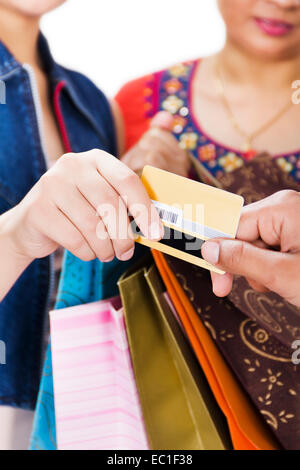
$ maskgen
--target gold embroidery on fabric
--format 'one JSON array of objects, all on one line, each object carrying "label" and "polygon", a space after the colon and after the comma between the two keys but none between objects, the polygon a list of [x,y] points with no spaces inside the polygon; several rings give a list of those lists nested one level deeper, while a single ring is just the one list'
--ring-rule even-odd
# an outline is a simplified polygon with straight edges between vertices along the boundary
[{"label": "gold embroidery on fabric", "polygon": [[286,413],[286,411],[284,410],[282,411],[278,414],[278,416],[279,418],[282,423],[287,424],[288,424],[288,420],[294,419],[295,415],[290,413]]},{"label": "gold embroidery on fabric", "polygon": [[258,399],[258,401],[266,406],[270,406],[272,404],[272,400],[270,399],[271,397],[271,393],[267,393],[264,397],[259,396]]},{"label": "gold embroidery on fabric", "polygon": [[271,413],[270,412],[265,410],[261,410],[261,414],[267,417],[268,419],[266,420],[269,425],[271,425],[276,431],[278,428],[278,421],[279,421],[284,424],[288,424],[290,420],[294,418],[294,415],[283,410],[279,413],[277,418]]},{"label": "gold embroidery on fabric", "polygon": [[215,341],[217,338],[217,334],[215,328],[207,321],[205,321],[204,324],[209,331],[210,331],[211,335]]},{"label": "gold embroidery on fabric", "polygon": [[270,425],[276,430],[278,429],[278,422],[274,415],[268,411],[264,410],[261,410],[261,414],[267,417],[268,419],[265,421]]},{"label": "gold embroidery on fabric", "polygon": [[277,380],[282,376],[282,372],[280,372],[274,373],[271,369],[267,369],[267,377],[263,377],[261,380],[262,383],[267,383],[267,388],[270,393],[273,389],[275,385],[280,386],[280,387],[284,385],[280,380]]},{"label": "gold embroidery on fabric", "polygon": [[295,339],[296,339],[300,338],[300,327],[294,327],[290,325],[287,325],[286,328]]},{"label": "gold embroidery on fabric", "polygon": [[[273,369],[267,368],[265,374],[259,381],[266,386],[266,391],[262,394],[257,397],[257,400],[260,405],[266,407],[270,407],[275,404],[273,404],[272,394],[275,392],[277,387],[281,388],[285,386],[281,378],[283,374],[281,370],[277,371]],[[287,410],[282,410],[279,412],[277,417],[269,411],[264,409],[260,412],[267,418],[266,420],[276,431],[281,423],[286,424],[291,420],[295,418],[295,415],[286,411]],[[255,372],[260,373],[262,365],[258,359],[252,360],[246,358],[242,361],[246,364],[249,373],[254,374]],[[296,396],[297,392],[292,389],[286,391],[292,396]]]},{"label": "gold embroidery on fabric", "polygon": [[250,319],[246,319],[241,323],[240,328],[240,335],[243,342],[248,348],[254,352],[259,355],[275,361],[282,362],[291,363],[291,357],[288,356],[288,350],[282,346],[279,351],[275,349],[270,339],[268,334],[265,330],[261,329],[257,323]]},{"label": "gold embroidery on fabric", "polygon": [[279,334],[284,334],[288,333],[291,337],[290,340],[300,338],[300,327],[297,325],[288,324],[290,313],[300,318],[300,309],[292,305],[277,295],[270,293],[265,294],[259,293],[247,286],[247,281],[237,276],[233,284],[233,289],[230,295],[230,300],[240,309],[263,324],[271,333]]},{"label": "gold embroidery on fabric", "polygon": [[232,339],[234,338],[234,334],[230,333],[225,330],[222,330],[220,333],[220,339],[222,342],[226,342],[227,340]]},{"label": "gold embroidery on fabric", "polygon": [[258,359],[257,359],[254,361],[253,362],[247,358],[246,359],[245,357],[244,362],[248,367],[248,372],[252,373],[256,371],[258,367],[259,369],[260,367],[260,363]]},{"label": "gold embroidery on fabric", "polygon": [[[282,328],[274,319],[270,314],[276,306],[274,300],[270,299],[267,295],[255,292],[252,288],[244,292],[244,299],[247,306],[251,313],[259,318],[267,327],[267,328],[276,333],[282,333]],[[269,310],[267,310],[264,304],[268,304]]]},{"label": "gold embroidery on fabric", "polygon": [[180,279],[182,282],[182,286],[183,288],[187,293],[190,301],[193,302],[195,298],[194,292],[188,287],[186,278],[182,275],[178,273],[176,275],[178,279]]}]

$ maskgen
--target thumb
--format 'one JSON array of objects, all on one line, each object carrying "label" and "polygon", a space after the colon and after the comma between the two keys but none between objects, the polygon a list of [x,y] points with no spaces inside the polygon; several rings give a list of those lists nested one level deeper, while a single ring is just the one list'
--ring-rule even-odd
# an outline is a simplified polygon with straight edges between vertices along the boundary
[{"label": "thumb", "polygon": [[154,117],[151,122],[151,127],[157,127],[171,132],[174,119],[174,117],[168,112],[166,111],[162,111],[157,113]]},{"label": "thumb", "polygon": [[206,242],[202,247],[202,255],[205,260],[211,264],[227,272],[247,277],[260,284],[267,287],[271,290],[276,291],[278,282],[284,276],[283,271],[288,270],[288,255],[283,253],[273,251],[260,248],[249,243],[237,240],[219,239]]}]

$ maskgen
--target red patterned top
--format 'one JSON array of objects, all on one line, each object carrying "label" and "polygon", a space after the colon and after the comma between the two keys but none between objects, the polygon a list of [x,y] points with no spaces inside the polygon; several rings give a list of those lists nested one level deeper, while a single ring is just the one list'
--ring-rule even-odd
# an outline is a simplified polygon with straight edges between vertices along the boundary
[{"label": "red patterned top", "polygon": [[[116,97],[124,118],[126,139],[126,149],[132,147],[148,129],[152,117],[161,110],[166,110],[174,115],[173,133],[178,140],[181,147],[188,150],[217,178],[226,172],[230,172],[240,167],[250,158],[256,156],[254,152],[247,153],[230,148],[214,140],[203,131],[194,116],[191,97],[191,90],[194,76],[199,60],[174,65],[167,69],[130,82],[123,87]],[[293,177],[300,183],[300,151],[274,157],[279,166]]]}]

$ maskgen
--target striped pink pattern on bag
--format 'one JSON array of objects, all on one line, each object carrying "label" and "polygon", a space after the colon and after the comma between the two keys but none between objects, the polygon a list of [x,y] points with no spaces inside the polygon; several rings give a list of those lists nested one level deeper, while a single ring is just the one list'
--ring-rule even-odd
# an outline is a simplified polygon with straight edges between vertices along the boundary
[{"label": "striped pink pattern on bag", "polygon": [[56,421],[57,445],[58,449],[71,450],[97,449],[118,450],[138,450],[149,449],[133,372],[120,298],[112,299],[50,312],[55,409]]}]

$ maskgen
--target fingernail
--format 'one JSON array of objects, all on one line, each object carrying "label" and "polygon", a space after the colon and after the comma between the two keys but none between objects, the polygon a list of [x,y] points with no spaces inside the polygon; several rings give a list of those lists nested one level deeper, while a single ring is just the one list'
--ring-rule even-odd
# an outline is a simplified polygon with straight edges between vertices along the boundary
[{"label": "fingernail", "polygon": [[220,247],[218,243],[214,242],[210,242],[208,241],[202,246],[202,250],[201,250],[203,258],[208,262],[213,265],[214,265],[218,264],[219,260],[220,252]]},{"label": "fingernail", "polygon": [[149,238],[153,240],[159,240],[163,237],[164,233],[163,227],[162,225],[155,222],[151,224],[149,231]]},{"label": "fingernail", "polygon": [[119,259],[122,261],[126,261],[132,258],[132,257],[134,253],[134,247],[132,248],[126,252],[119,256]]}]

